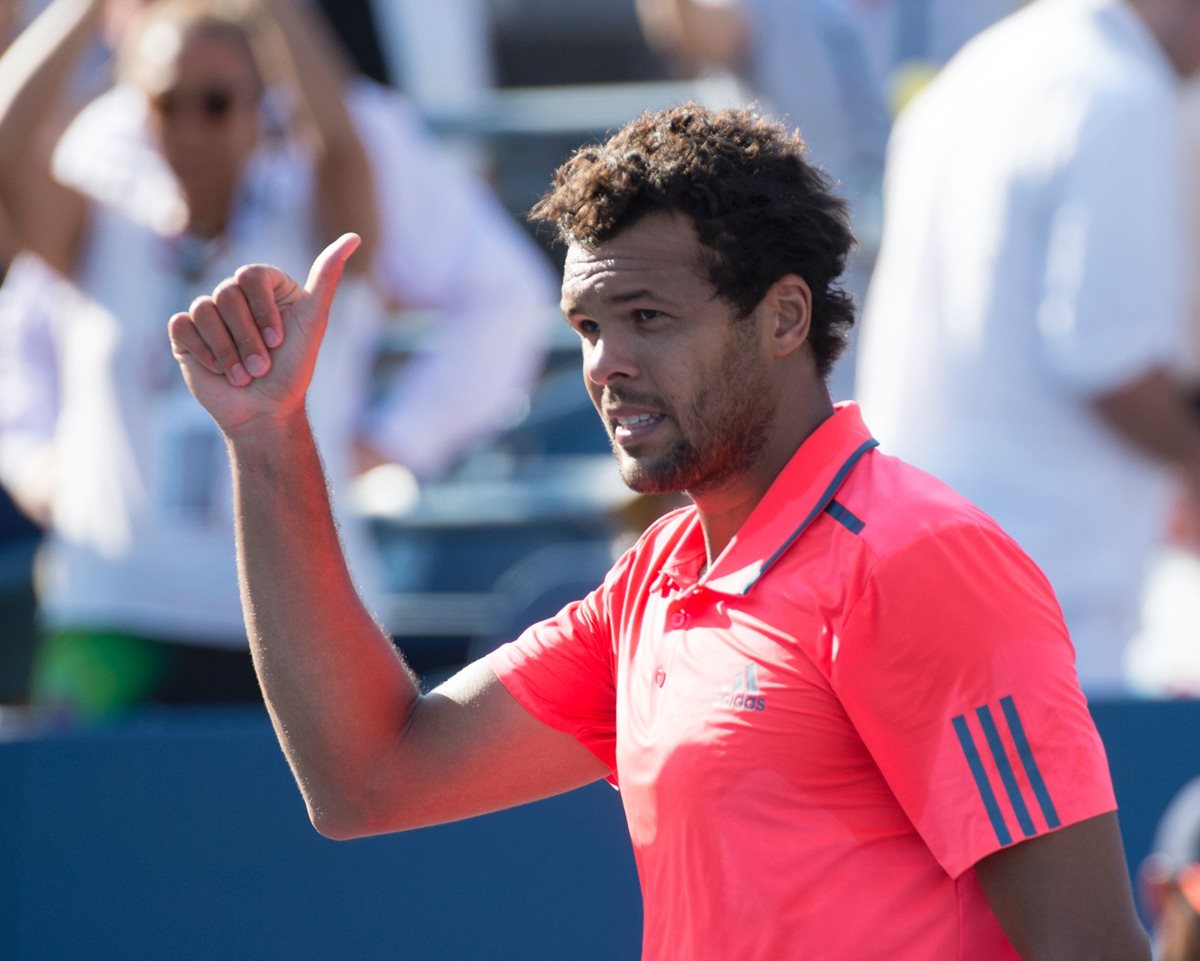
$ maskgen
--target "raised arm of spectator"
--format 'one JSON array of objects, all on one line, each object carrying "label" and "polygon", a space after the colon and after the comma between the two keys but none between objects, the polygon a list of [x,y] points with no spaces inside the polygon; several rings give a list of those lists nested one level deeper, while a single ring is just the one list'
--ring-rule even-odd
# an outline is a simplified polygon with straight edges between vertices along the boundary
[{"label": "raised arm of spectator", "polygon": [[[329,836],[344,837],[413,827],[472,815],[568,790],[608,773],[600,761],[572,737],[539,723],[508,693],[484,662],[471,666],[429,695],[423,695],[391,643],[359,600],[343,560],[329,506],[327,487],[305,412],[305,397],[341,267],[354,248],[354,237],[344,237],[317,258],[305,289],[272,267],[249,267],[170,321],[171,341],[189,387],[226,433],[232,464],[240,581],[250,645],[270,715],[316,826]],[[219,371],[233,368],[233,343],[261,352],[260,330],[274,331],[264,339],[283,338],[265,375],[240,386]]]},{"label": "raised arm of spectator", "polygon": [[71,73],[81,52],[96,30],[103,0],[54,0],[0,57],[0,198],[18,246],[38,254],[48,264],[65,273],[72,269],[86,214],[86,202],[80,194],[56,181],[51,172],[51,154],[58,131],[53,119],[58,117]]},{"label": "raised arm of spectator", "polygon": [[[353,85],[349,102],[376,171],[382,226],[376,281],[391,303],[432,315],[431,343],[395,372],[363,428],[363,438],[383,460],[398,461],[423,480],[441,475],[475,445],[501,431],[523,407],[541,369],[552,332],[558,324],[558,288],[547,257],[484,181],[469,172],[431,137],[412,105],[396,92],[362,79]],[[488,402],[480,403],[478,386],[487,383]]]},{"label": "raised arm of spectator", "polygon": [[686,63],[696,70],[715,67],[733,69],[739,66],[749,47],[749,23],[737,0],[637,0],[637,14],[645,37],[650,46],[668,58]]},{"label": "raised arm of spectator", "polygon": [[318,205],[321,227],[326,237],[352,231],[362,238],[362,248],[347,269],[353,272],[365,271],[373,260],[379,232],[376,195],[368,156],[347,107],[346,98],[353,70],[337,41],[310,0],[269,0],[267,6],[276,22],[290,62],[289,74],[298,94],[300,115],[307,124],[316,150]]}]

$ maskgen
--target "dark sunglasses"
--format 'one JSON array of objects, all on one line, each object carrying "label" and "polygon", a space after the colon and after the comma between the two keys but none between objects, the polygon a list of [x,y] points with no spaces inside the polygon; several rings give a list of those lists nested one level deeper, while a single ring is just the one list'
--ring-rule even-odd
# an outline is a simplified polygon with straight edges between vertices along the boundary
[{"label": "dark sunglasses", "polygon": [[227,88],[213,87],[184,92],[173,89],[149,96],[150,108],[165,119],[174,119],[184,113],[201,116],[210,123],[219,123],[228,118],[238,98],[233,90]]}]

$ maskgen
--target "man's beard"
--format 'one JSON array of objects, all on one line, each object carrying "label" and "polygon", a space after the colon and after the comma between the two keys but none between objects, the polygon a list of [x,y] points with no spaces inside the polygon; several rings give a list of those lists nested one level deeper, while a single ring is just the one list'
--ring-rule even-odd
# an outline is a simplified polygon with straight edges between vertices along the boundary
[{"label": "man's beard", "polygon": [[673,448],[654,460],[638,460],[628,455],[614,442],[612,446],[622,480],[638,494],[686,493],[694,496],[716,488],[751,466],[767,441],[774,412],[767,375],[751,345],[738,336],[726,354],[726,361],[691,402],[676,423],[681,431],[688,425],[687,434]]}]

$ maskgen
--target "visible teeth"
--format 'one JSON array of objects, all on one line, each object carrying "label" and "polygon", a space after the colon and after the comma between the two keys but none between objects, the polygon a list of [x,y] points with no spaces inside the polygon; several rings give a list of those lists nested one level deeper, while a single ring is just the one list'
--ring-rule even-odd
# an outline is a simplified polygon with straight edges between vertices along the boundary
[{"label": "visible teeth", "polygon": [[659,415],[647,414],[639,414],[631,417],[618,419],[618,423],[622,426],[628,428],[634,428],[646,425],[656,420]]}]

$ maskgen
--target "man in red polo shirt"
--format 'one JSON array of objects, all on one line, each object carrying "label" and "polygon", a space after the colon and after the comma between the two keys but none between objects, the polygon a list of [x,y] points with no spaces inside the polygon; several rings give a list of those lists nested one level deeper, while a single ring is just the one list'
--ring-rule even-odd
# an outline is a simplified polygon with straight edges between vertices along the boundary
[{"label": "man in red polo shirt", "polygon": [[[685,106],[636,119],[604,145],[582,148],[561,169],[533,216],[556,224],[568,247],[561,304],[581,340],[585,383],[609,432],[621,475],[638,492],[686,491],[694,505],[657,520],[590,595],[425,695],[358,600],[342,562],[303,402],[331,298],[354,237],[340,239],[315,264],[305,289],[271,267],[249,267],[170,322],[172,341],[190,387],[226,432],[233,466],[246,617],[266,701],[316,827],[331,837],[352,837],[457,819],[545,796],[606,776],[621,788],[645,899],[644,957],[650,961],[1122,959],[1150,957],[1133,908],[1104,753],[1080,693],[1063,619],[1045,578],[989,518],[934,479],[878,451],[854,405],[832,405],[824,381],[853,321],[853,307],[837,284],[851,241],[843,206],[784,129],[752,113]],[[271,368],[242,388],[222,374],[254,352]]]}]

